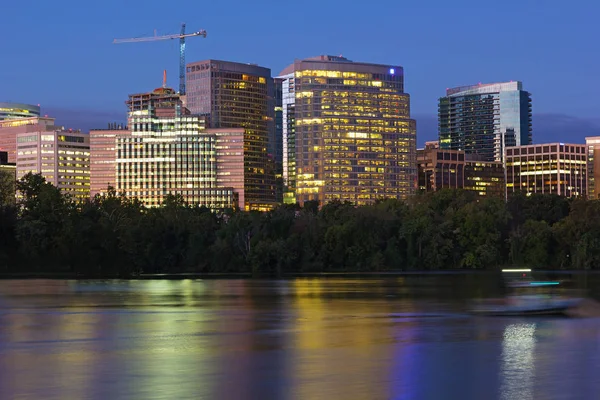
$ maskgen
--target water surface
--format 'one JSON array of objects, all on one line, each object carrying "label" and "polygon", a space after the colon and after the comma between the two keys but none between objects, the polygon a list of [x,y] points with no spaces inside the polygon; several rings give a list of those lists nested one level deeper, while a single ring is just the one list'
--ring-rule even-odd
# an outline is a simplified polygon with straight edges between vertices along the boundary
[{"label": "water surface", "polygon": [[464,314],[464,301],[473,295],[458,286],[413,282],[394,277],[379,279],[310,278],[281,281],[239,280],[129,281],[0,281],[0,399],[333,399],[596,399],[600,391],[600,380],[596,375],[600,364],[600,319],[526,318],[475,318]]}]

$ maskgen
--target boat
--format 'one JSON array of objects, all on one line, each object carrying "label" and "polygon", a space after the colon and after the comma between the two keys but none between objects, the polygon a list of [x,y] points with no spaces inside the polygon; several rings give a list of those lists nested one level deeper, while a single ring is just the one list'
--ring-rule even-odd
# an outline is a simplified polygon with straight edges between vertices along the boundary
[{"label": "boat", "polygon": [[507,285],[511,293],[504,298],[479,300],[475,302],[471,308],[470,312],[477,315],[496,316],[511,316],[568,315],[570,310],[578,306],[583,299],[562,296],[554,290],[562,282],[554,281],[521,281],[511,283]]}]

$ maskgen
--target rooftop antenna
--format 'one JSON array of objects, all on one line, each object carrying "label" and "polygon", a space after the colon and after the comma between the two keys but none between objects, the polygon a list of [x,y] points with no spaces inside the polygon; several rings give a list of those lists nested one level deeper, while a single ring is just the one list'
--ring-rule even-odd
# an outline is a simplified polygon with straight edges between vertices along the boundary
[{"label": "rooftop antenna", "polygon": [[166,68],[163,72],[163,83],[162,87],[165,88],[167,87],[167,73]]}]

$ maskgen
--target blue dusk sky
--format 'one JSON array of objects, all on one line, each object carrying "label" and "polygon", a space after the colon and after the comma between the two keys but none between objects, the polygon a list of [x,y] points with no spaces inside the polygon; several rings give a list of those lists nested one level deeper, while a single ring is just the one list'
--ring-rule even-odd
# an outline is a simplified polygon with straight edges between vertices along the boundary
[{"label": "blue dusk sky", "polygon": [[148,43],[112,44],[113,39],[145,36],[178,33],[182,22],[187,23],[187,31],[206,29],[209,36],[190,38],[187,43],[187,62],[210,58],[258,64],[270,68],[274,77],[295,59],[322,54],[342,55],[355,61],[403,65],[405,73],[405,89],[411,96],[412,116],[417,119],[419,144],[437,137],[437,100],[448,87],[497,81],[521,80],[533,98],[534,142],[562,141],[582,142],[586,135],[600,134],[600,54],[598,50],[600,3],[592,0],[559,1],[555,0],[505,0],[501,1],[459,0],[450,1],[432,0],[376,1],[306,0],[291,3],[268,1],[211,1],[105,0],[101,1],[33,0],[25,3],[16,1],[3,3],[0,27],[0,100],[41,104],[44,113],[58,118],[58,122],[73,128],[104,128],[109,121],[125,121],[125,101],[129,93],[148,91],[162,84],[162,70],[167,68],[169,87],[178,87],[178,44],[176,40]]}]

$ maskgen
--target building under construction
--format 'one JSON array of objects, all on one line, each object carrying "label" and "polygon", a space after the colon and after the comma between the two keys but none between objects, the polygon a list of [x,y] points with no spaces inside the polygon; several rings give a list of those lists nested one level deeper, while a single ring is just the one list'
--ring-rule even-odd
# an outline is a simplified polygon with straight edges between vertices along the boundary
[{"label": "building under construction", "polygon": [[177,113],[179,115],[189,115],[190,113],[184,106],[181,98],[182,96],[173,89],[166,86],[166,70],[163,75],[163,86],[151,92],[132,94],[130,94],[126,103],[129,113],[137,111],[143,111],[150,110],[155,111],[157,116],[175,116],[171,114]]}]

